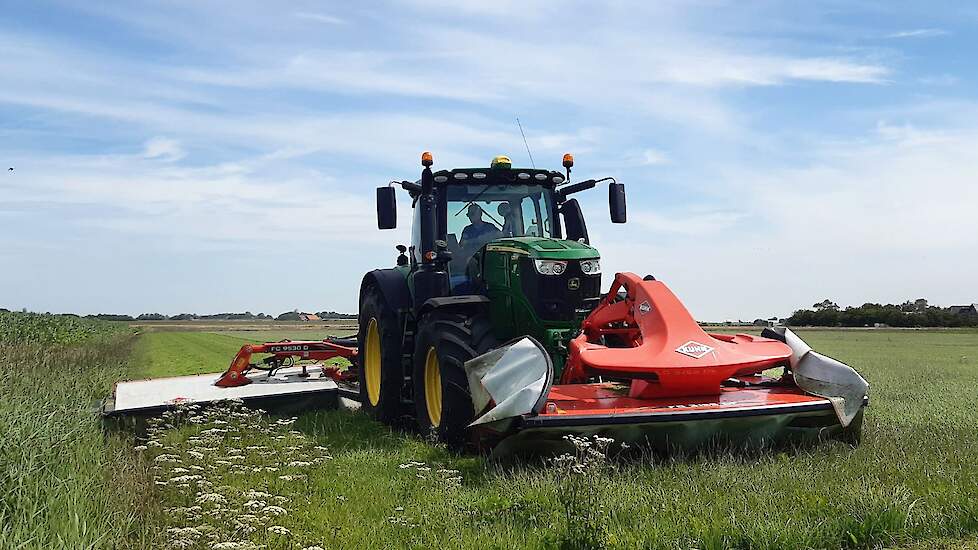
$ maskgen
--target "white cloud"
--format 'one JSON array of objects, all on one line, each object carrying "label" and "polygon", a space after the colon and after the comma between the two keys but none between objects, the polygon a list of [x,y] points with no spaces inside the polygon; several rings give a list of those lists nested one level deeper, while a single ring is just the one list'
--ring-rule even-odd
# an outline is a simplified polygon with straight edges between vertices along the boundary
[{"label": "white cloud", "polygon": [[[833,58],[809,58],[807,59],[785,60],[783,70],[782,78],[789,79],[836,82],[865,83],[884,83],[891,70],[883,65],[855,62],[850,60]],[[777,82],[777,75],[773,78]]]},{"label": "white cloud", "polygon": [[340,25],[347,24],[347,21],[341,18],[331,15],[321,13],[303,12],[297,12],[292,15],[298,18],[334,25]]},{"label": "white cloud", "polygon": [[877,123],[876,130],[877,134],[883,139],[888,141],[897,143],[902,146],[916,146],[936,143],[947,142],[953,139],[944,131],[929,131],[921,130],[910,124],[894,125],[882,120]]},{"label": "white cloud", "polygon": [[186,156],[186,153],[179,141],[164,137],[153,137],[144,144],[143,157],[149,159],[157,159],[165,161],[176,161]]},{"label": "white cloud", "polygon": [[651,148],[648,148],[641,152],[641,154],[637,156],[637,163],[644,166],[667,164],[670,162],[668,156],[663,152],[659,150]]},{"label": "white cloud", "polygon": [[920,28],[922,29],[917,29],[901,31],[896,32],[886,35],[887,38],[927,38],[932,37],[945,36],[949,34],[949,32],[945,30],[936,28]]}]

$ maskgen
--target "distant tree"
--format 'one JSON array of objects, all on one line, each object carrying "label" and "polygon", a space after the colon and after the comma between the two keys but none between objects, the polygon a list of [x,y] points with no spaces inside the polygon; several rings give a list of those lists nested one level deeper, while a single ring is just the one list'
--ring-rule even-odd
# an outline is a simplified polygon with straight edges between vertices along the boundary
[{"label": "distant tree", "polygon": [[196,314],[187,313],[183,313],[171,317],[170,320],[181,321],[188,321],[193,320],[197,318]]},{"label": "distant tree", "polygon": [[834,326],[857,327],[882,325],[896,327],[945,327],[978,326],[978,316],[968,316],[956,315],[951,308],[943,308],[925,305],[926,300],[921,299],[914,301],[906,301],[899,305],[895,304],[866,303],[858,307],[850,306],[840,311],[827,306],[822,302],[815,304],[816,310],[797,310],[786,320],[787,324],[794,326]]},{"label": "distant tree", "polygon": [[344,313],[340,313],[335,311],[329,310],[331,311],[321,311],[316,314],[322,319],[354,319],[358,317],[357,314]]},{"label": "distant tree", "polygon": [[138,316],[135,320],[142,321],[160,321],[168,319],[165,315],[159,313],[145,313]]},{"label": "distant tree", "polygon": [[838,311],[839,307],[836,303],[828,299],[826,299],[821,302],[815,303],[812,307],[817,311],[827,310],[831,310]]},{"label": "distant tree", "polygon": [[133,321],[135,320],[132,316],[123,314],[107,314],[102,313],[98,314],[85,316],[88,318],[93,318],[102,320],[115,321]]},{"label": "distant tree", "polygon": [[296,321],[300,320],[300,314],[296,309],[295,311],[283,313],[276,317],[275,320],[282,321]]}]

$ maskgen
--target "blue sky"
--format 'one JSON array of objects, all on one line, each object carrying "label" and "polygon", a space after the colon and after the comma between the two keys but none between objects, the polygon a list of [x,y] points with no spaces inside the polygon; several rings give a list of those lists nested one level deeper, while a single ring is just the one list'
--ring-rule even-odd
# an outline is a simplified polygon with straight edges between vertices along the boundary
[{"label": "blue sky", "polygon": [[519,115],[537,164],[558,167],[563,152],[576,154],[576,177],[614,175],[629,191],[629,225],[608,224],[606,194],[597,190],[582,199],[593,241],[602,251],[606,285],[615,271],[651,273],[670,285],[698,319],[717,320],[782,315],[827,297],[844,304],[925,298],[942,305],[978,301],[978,100],[974,54],[978,49],[978,7],[952,2],[551,2],[408,0],[349,4],[321,2],[6,3],[0,19],[0,306],[45,311],[162,313],[310,309],[356,310],[356,291],[364,271],[394,263],[394,244],[408,240],[409,202],[402,196],[398,231],[379,232],[374,220],[373,189],[391,180],[417,178],[419,152],[432,150],[437,167],[487,164],[496,153],[529,164],[515,120]]}]

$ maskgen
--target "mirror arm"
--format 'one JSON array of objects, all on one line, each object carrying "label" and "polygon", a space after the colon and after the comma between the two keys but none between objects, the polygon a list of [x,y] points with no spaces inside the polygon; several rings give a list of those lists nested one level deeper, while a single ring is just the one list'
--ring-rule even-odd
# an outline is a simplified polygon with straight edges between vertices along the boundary
[{"label": "mirror arm", "polygon": [[400,185],[403,189],[407,191],[413,196],[422,192],[422,187],[415,183],[407,181],[402,181],[400,182],[392,182],[390,183]]},{"label": "mirror arm", "polygon": [[568,185],[556,191],[558,203],[563,203],[569,195],[595,187],[598,181],[594,180],[586,180],[574,184]]}]

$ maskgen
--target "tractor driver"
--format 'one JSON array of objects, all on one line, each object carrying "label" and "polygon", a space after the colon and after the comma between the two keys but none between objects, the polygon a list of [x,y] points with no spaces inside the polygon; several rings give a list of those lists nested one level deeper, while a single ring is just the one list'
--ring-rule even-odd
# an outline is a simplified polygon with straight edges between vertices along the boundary
[{"label": "tractor driver", "polygon": [[470,224],[464,228],[461,234],[460,245],[463,249],[485,242],[489,238],[496,235],[499,231],[496,226],[483,220],[483,209],[476,204],[472,204],[468,207],[467,214]]}]

